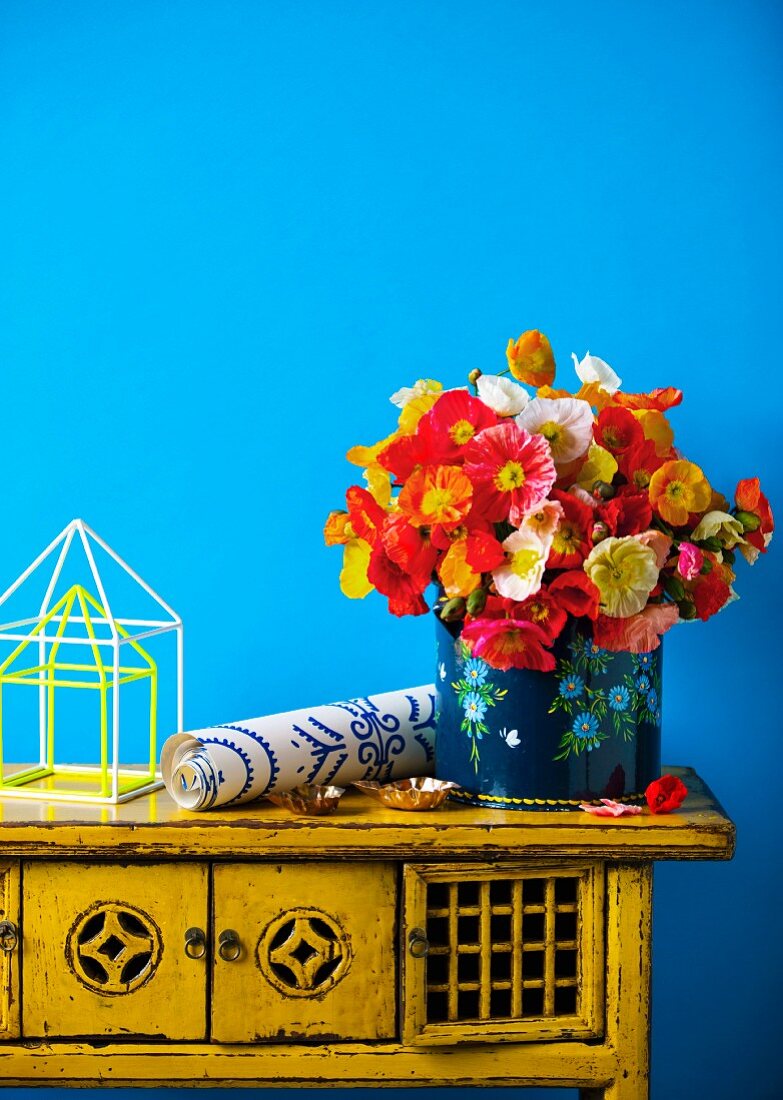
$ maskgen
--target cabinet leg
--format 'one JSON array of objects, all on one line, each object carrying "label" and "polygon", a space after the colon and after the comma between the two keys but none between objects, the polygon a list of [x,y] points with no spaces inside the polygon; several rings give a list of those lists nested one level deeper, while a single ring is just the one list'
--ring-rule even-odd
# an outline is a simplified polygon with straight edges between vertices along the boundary
[{"label": "cabinet leg", "polygon": [[610,1086],[580,1089],[580,1100],[649,1100],[650,1010],[652,903],[652,864],[619,864],[607,866],[606,898],[607,942],[605,1041],[617,1052],[618,1075]]}]

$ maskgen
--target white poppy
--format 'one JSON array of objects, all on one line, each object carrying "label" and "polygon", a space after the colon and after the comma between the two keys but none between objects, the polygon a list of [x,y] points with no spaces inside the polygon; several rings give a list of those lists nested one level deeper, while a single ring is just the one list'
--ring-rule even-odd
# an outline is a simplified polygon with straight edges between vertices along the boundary
[{"label": "white poppy", "polygon": [[611,395],[621,388],[622,380],[605,361],[593,355],[588,352],[580,362],[573,352],[572,357],[577,375],[582,383],[597,383]]},{"label": "white poppy", "polygon": [[411,387],[404,387],[392,394],[389,400],[397,407],[403,408],[414,399],[428,393],[440,392],[443,388],[441,383],[431,379],[420,379]]},{"label": "white poppy", "polygon": [[517,415],[527,406],[530,399],[528,392],[520,385],[512,380],[498,376],[481,374],[476,383],[479,398],[493,411],[500,416],[508,417]]},{"label": "white poppy", "polygon": [[541,586],[549,549],[534,532],[527,530],[518,530],[509,535],[502,544],[507,556],[506,561],[492,572],[494,584],[499,595],[520,602],[537,592]]},{"label": "white poppy", "polygon": [[536,397],[516,418],[516,424],[530,433],[543,435],[547,439],[556,466],[565,466],[586,453],[593,439],[594,418],[591,406],[588,402],[574,398],[540,398]]}]

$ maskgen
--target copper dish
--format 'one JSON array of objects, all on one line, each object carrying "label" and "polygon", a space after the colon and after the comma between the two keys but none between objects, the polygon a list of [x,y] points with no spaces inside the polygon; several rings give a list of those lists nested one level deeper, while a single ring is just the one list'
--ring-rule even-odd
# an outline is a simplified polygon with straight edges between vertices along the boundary
[{"label": "copper dish", "polygon": [[274,804],[282,807],[294,814],[306,816],[323,815],[332,813],[337,809],[340,799],[344,792],[344,788],[328,785],[302,784],[287,792],[283,792],[267,795],[268,800]]},{"label": "copper dish", "polygon": [[451,790],[457,788],[460,784],[428,777],[416,777],[383,784],[373,781],[357,781],[353,785],[363,793],[369,795],[392,809],[407,811],[435,810],[441,806]]}]

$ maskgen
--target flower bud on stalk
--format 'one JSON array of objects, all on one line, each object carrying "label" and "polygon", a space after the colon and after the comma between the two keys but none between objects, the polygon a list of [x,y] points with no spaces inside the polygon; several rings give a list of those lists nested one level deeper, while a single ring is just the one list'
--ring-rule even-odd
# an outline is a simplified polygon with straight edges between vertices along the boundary
[{"label": "flower bud on stalk", "polygon": [[697,543],[702,548],[712,552],[720,552],[723,548],[721,541],[715,536],[710,536]]},{"label": "flower bud on stalk", "polygon": [[593,487],[592,494],[595,499],[600,499],[606,501],[612,499],[615,495],[615,489],[607,482],[599,480],[594,483]]},{"label": "flower bud on stalk", "polygon": [[480,615],[486,605],[488,593],[486,589],[482,588],[478,588],[471,592],[467,598],[466,604],[467,612],[474,617]]},{"label": "flower bud on stalk", "polygon": [[700,575],[708,575],[712,571],[713,567],[713,563],[709,558],[705,558],[700,570]]},{"label": "flower bud on stalk", "polygon": [[474,368],[469,372],[468,377],[468,381],[470,384],[475,386],[478,380],[482,375],[483,372],[478,368]]},{"label": "flower bud on stalk", "polygon": [[755,514],[741,510],[735,513],[735,518],[741,523],[745,533],[758,531],[761,523],[760,517]]},{"label": "flower bud on stalk", "polygon": [[447,601],[441,606],[440,617],[443,621],[450,622],[463,618],[466,610],[466,602],[464,598],[460,597],[455,597]]},{"label": "flower bud on stalk", "polygon": [[662,581],[665,592],[678,602],[685,600],[686,592],[684,586],[679,578],[675,576],[665,576]]},{"label": "flower bud on stalk", "polygon": [[609,528],[607,524],[601,521],[597,521],[593,526],[592,531],[592,539],[594,545],[608,537],[609,536]]},{"label": "flower bud on stalk", "polygon": [[680,618],[685,621],[689,621],[694,620],[697,616],[695,605],[690,600],[685,600],[678,602],[678,606]]}]

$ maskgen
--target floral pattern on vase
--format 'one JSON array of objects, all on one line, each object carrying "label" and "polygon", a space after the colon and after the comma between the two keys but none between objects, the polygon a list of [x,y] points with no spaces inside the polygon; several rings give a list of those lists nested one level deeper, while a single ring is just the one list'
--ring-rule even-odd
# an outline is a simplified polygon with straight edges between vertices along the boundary
[{"label": "floral pattern on vase", "polygon": [[610,652],[596,645],[575,621],[555,643],[556,671],[540,672],[529,669],[501,671],[474,657],[464,642],[458,625],[435,620],[437,648],[436,777],[461,784],[452,798],[475,805],[508,809],[565,809],[602,798],[626,801],[640,800],[647,785],[660,774],[661,651],[636,655]]},{"label": "floral pattern on vase", "polygon": [[[550,714],[562,712],[567,721],[554,760],[565,760],[572,754],[594,751],[612,735],[629,741],[635,738],[640,722],[659,727],[661,719],[661,677],[658,651],[638,654],[613,653],[599,647],[588,637],[579,636],[570,642],[566,656],[560,658],[554,675],[558,689],[549,709]],[[600,677],[601,682],[592,687],[591,679]],[[605,684],[605,673],[614,682]]]}]

